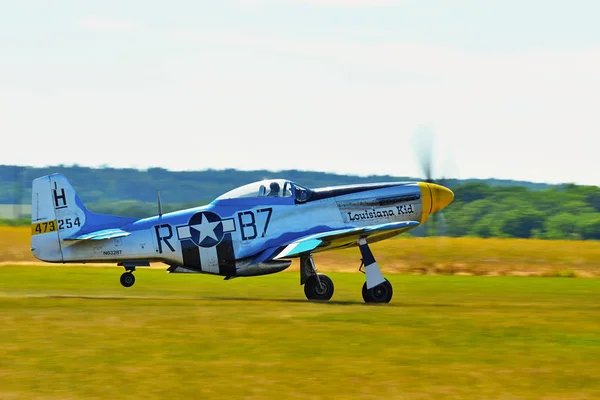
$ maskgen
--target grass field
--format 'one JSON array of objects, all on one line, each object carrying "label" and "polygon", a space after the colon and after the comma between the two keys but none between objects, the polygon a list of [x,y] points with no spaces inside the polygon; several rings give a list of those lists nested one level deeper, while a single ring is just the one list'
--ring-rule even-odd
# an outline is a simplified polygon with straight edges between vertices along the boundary
[{"label": "grass field", "polygon": [[[401,237],[374,244],[371,248],[385,273],[434,274],[508,275],[600,277],[600,243],[596,241],[559,241],[524,239],[438,238]],[[29,262],[37,263],[30,250],[30,227],[0,227],[0,263]],[[319,269],[324,272],[331,271],[356,271],[360,264],[360,252],[355,248],[315,254],[315,260]],[[291,269],[298,268],[295,262]]]},{"label": "grass field", "polygon": [[151,399],[176,398],[213,399],[388,399],[600,399],[600,279],[581,279],[459,276],[387,275],[394,286],[394,297],[388,305],[365,305],[359,293],[364,277],[359,273],[330,273],[337,289],[330,303],[307,302],[304,297],[297,273],[286,272],[268,276],[224,281],[219,277],[187,274],[169,274],[159,269],[138,269],[136,286],[123,289],[117,281],[122,269],[109,267],[33,266],[0,266],[0,399]]}]

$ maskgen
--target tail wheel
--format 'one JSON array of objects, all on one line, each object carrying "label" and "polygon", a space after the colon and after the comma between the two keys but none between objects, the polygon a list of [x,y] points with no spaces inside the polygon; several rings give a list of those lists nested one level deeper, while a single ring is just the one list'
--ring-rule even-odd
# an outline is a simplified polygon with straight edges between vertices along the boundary
[{"label": "tail wheel", "polygon": [[131,287],[135,282],[135,276],[130,272],[126,272],[122,274],[120,278],[120,283],[125,287]]},{"label": "tail wheel", "polygon": [[367,289],[366,282],[363,285],[362,290],[362,294],[363,298],[366,303],[390,303],[393,293],[393,289],[391,284],[388,280],[384,280],[386,281],[370,289]]},{"label": "tail wheel", "polygon": [[328,300],[332,297],[334,292],[334,288],[333,281],[327,276],[323,274],[318,274],[319,279],[318,281],[316,275],[312,275],[308,277],[304,285],[304,291],[307,299],[312,300]]}]

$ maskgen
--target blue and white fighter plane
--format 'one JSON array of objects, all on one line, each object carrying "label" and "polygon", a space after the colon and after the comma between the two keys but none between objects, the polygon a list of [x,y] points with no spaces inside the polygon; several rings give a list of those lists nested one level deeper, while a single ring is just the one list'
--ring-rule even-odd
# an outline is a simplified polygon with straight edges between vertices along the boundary
[{"label": "blue and white fighter plane", "polygon": [[425,222],[431,214],[439,211],[452,202],[454,195],[448,188],[428,182],[397,182],[340,186],[311,189],[285,179],[265,180],[244,185],[221,195],[205,206],[162,214],[159,200],[159,215],[141,219],[92,213],[87,209],[66,178],[61,173],[36,178],[32,184],[32,252],[39,260],[55,263],[73,263],[114,262],[126,269],[120,279],[122,286],[129,287],[135,283],[135,267],[149,266],[151,262],[164,262],[171,273],[187,272],[220,275],[227,279],[276,273],[290,267],[293,258],[300,258],[300,281],[309,300],[329,300],[335,291],[331,278],[317,272],[312,255],[322,251],[358,246],[366,279],[361,293],[365,302],[388,303],[392,297],[392,286],[383,276],[369,247],[371,243],[390,238],[412,229]]}]

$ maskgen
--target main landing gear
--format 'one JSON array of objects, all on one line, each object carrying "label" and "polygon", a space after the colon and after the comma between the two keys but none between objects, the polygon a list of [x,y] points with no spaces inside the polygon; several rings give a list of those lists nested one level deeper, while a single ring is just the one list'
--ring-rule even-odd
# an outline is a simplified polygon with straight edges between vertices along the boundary
[{"label": "main landing gear", "polygon": [[302,257],[300,261],[301,265],[300,269],[301,273],[301,285],[303,284],[306,297],[310,300],[329,300],[333,296],[334,290],[333,281],[326,275],[317,273],[317,271],[311,256]]},{"label": "main landing gear", "polygon": [[386,281],[370,289],[367,289],[367,282],[364,283],[362,289],[362,297],[366,303],[389,303],[392,297],[393,293],[392,285],[389,281],[385,280]]},{"label": "main landing gear", "polygon": [[363,272],[360,268],[358,269],[366,274],[366,281],[363,285],[362,290],[362,297],[366,303],[390,303],[393,293],[392,285],[388,280],[384,278],[365,239],[362,238],[358,240],[359,247],[362,257],[362,262],[365,267]]},{"label": "main landing gear", "polygon": [[[366,275],[366,281],[363,285],[362,290],[362,294],[363,300],[367,303],[390,303],[393,293],[393,289],[391,283],[383,277],[371,251],[365,239],[359,239],[358,244],[362,257],[363,265],[358,269]],[[304,291],[308,300],[329,300],[333,296],[334,288],[333,282],[328,276],[318,273],[313,260],[311,255],[300,257],[300,271],[301,285],[304,285]],[[364,264],[364,272],[362,269]]]}]

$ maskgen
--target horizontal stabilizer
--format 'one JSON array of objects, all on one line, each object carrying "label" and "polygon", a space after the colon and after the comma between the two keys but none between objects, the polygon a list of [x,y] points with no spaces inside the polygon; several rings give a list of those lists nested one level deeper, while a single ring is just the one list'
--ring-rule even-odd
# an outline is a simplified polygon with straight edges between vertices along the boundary
[{"label": "horizontal stabilizer", "polygon": [[68,241],[83,240],[103,240],[110,239],[127,236],[131,234],[130,232],[127,232],[117,228],[113,228],[111,229],[106,229],[89,233],[83,235],[64,238],[64,240]]},{"label": "horizontal stabilizer", "polygon": [[276,259],[292,257],[309,254],[317,249],[321,250],[328,247],[341,247],[353,243],[361,237],[365,238],[375,234],[387,233],[392,235],[402,233],[419,225],[417,221],[401,221],[355,228],[347,228],[310,235],[292,242],[284,246],[276,255],[272,256],[272,259]]}]

